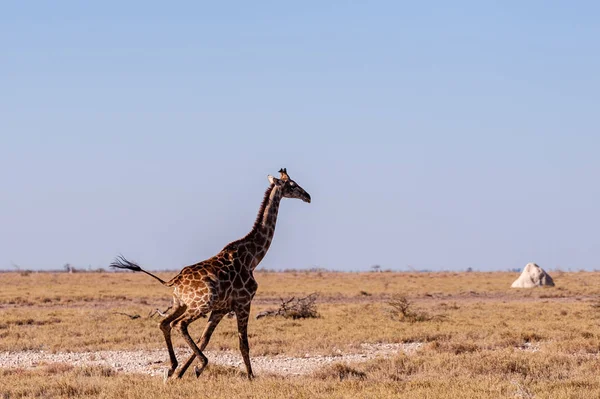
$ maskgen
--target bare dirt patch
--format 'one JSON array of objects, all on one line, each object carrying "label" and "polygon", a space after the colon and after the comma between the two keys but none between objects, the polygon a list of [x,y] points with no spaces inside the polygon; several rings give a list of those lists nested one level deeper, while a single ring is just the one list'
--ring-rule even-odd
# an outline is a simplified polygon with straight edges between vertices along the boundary
[{"label": "bare dirt patch", "polygon": [[[168,355],[166,350],[138,350],[132,351],[63,352],[55,353],[39,351],[0,352],[0,368],[21,368],[28,369],[50,364],[64,363],[73,366],[102,366],[109,367],[117,371],[129,373],[141,373],[153,375],[162,375],[163,370],[167,367]],[[361,344],[359,350],[355,353],[341,353],[331,356],[320,356],[307,354],[303,357],[293,357],[280,355],[274,356],[259,356],[251,358],[253,367],[258,373],[284,375],[303,375],[311,373],[323,366],[339,362],[350,363],[362,362],[380,357],[389,357],[402,353],[411,354],[421,348],[422,343],[391,344]],[[238,368],[245,370],[239,352],[231,351],[205,351],[210,363]],[[181,362],[190,355],[191,351],[179,348],[176,353]]]}]

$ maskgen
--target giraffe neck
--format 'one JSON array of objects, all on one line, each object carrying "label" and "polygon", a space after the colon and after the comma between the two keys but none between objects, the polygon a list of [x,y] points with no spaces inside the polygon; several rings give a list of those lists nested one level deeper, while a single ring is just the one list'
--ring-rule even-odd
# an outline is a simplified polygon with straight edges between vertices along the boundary
[{"label": "giraffe neck", "polygon": [[267,253],[273,238],[277,219],[280,202],[282,198],[282,190],[279,186],[271,185],[266,191],[255,222],[251,231],[243,238],[231,244],[236,245],[243,264],[253,271]]},{"label": "giraffe neck", "polygon": [[266,192],[254,226],[253,225],[253,230],[261,233],[271,239],[273,237],[277,219],[279,207],[282,196],[282,191],[280,187],[276,186],[271,186]]}]

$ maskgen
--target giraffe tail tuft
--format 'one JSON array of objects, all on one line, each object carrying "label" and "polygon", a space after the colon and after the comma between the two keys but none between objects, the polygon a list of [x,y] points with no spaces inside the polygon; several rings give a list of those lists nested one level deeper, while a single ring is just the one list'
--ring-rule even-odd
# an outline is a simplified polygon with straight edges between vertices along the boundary
[{"label": "giraffe tail tuft", "polygon": [[162,284],[166,286],[170,286],[169,284],[160,278],[153,274],[143,269],[137,264],[126,259],[123,255],[119,255],[110,265],[111,268],[120,269],[130,270],[136,272],[142,272],[149,275],[158,280]]},{"label": "giraffe tail tuft", "polygon": [[135,263],[128,260],[122,255],[119,255],[110,265],[111,268],[124,269],[130,270],[135,272],[139,272],[143,271],[141,267]]}]

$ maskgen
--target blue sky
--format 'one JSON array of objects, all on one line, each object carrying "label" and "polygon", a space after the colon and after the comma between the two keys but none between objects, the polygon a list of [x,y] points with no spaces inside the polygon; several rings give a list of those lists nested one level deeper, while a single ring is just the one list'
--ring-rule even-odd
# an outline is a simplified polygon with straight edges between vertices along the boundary
[{"label": "blue sky", "polygon": [[313,196],[311,205],[289,199],[281,206],[275,240],[261,267],[276,269],[319,267],[342,270],[368,270],[374,263],[390,269],[505,270],[536,262],[545,268],[600,269],[598,238],[600,191],[600,111],[600,5],[595,2],[528,1],[482,2],[220,2],[56,2],[3,2],[0,11],[0,268],[58,269],[68,262],[78,267],[105,267],[119,252],[152,269],[174,269],[208,258],[250,229],[268,183],[266,177],[283,167]]}]

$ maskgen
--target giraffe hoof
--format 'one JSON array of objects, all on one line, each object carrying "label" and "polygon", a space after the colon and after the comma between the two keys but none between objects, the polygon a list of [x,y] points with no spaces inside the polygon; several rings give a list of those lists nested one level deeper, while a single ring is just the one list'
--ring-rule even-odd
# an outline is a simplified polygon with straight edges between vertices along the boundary
[{"label": "giraffe hoof", "polygon": [[194,369],[196,377],[197,378],[199,378],[201,374],[202,371],[197,367],[199,366],[195,366]]},{"label": "giraffe hoof", "polygon": [[163,382],[166,384],[171,378],[174,373],[174,370],[170,369],[165,369],[164,371],[163,378]]}]

